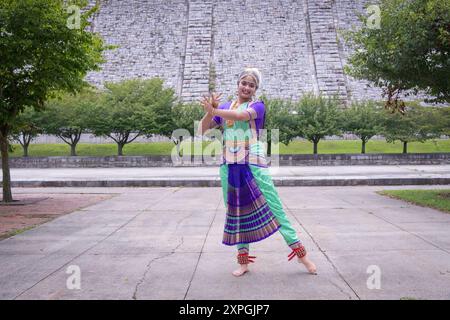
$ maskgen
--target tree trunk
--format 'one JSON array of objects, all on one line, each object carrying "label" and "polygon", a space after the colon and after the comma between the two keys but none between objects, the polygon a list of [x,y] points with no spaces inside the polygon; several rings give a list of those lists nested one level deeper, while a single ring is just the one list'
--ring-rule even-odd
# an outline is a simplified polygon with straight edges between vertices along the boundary
[{"label": "tree trunk", "polygon": [[76,156],[76,145],[78,144],[74,143],[72,144],[70,144],[71,150],[71,156]]},{"label": "tree trunk", "polygon": [[11,189],[11,181],[9,164],[8,143],[8,128],[3,127],[0,131],[0,146],[2,161],[2,166],[3,178],[2,182],[3,188],[3,202],[13,202],[12,194]]},{"label": "tree trunk", "polygon": [[313,141],[313,154],[317,154],[318,150],[318,143],[317,141]]},{"label": "tree trunk", "polygon": [[407,152],[407,142],[403,142],[403,153],[406,154]]},{"label": "tree trunk", "polygon": [[365,141],[363,138],[362,143],[362,148],[361,153],[364,154],[365,154],[366,139]]},{"label": "tree trunk", "polygon": [[123,156],[123,148],[124,144],[122,143],[118,143],[118,156]]},{"label": "tree trunk", "polygon": [[24,157],[28,157],[28,150],[29,144],[24,144],[23,147],[23,155]]},{"label": "tree trunk", "polygon": [[29,135],[28,135],[24,133],[22,134],[23,138],[23,145],[22,143],[23,151],[23,157],[28,157],[29,153],[28,152],[29,145],[33,138],[31,134]]}]

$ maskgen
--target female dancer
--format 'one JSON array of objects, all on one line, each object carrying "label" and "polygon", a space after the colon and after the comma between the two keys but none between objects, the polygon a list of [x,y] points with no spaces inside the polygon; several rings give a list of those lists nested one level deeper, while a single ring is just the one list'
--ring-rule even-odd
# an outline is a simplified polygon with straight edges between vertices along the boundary
[{"label": "female dancer", "polygon": [[218,106],[220,95],[213,94],[211,98],[203,97],[202,104],[206,112],[199,125],[199,135],[204,134],[205,130],[221,127],[223,131],[224,146],[223,163],[220,167],[220,174],[224,200],[227,210],[223,241],[224,245],[237,245],[238,252],[237,261],[241,267],[231,273],[236,276],[240,276],[249,271],[248,264],[253,262],[254,256],[249,256],[249,243],[259,241],[268,237],[279,230],[288,245],[292,250],[288,257],[289,261],[296,255],[300,262],[304,264],[310,273],[316,274],[316,266],[308,258],[305,248],[297,236],[296,232],[287,218],[269,172],[265,157],[264,147],[260,139],[261,131],[264,127],[265,117],[265,107],[263,101],[254,101],[255,92],[260,87],[261,75],[257,68],[246,68],[239,76],[237,83],[238,87],[238,95],[236,100],[227,102]]}]

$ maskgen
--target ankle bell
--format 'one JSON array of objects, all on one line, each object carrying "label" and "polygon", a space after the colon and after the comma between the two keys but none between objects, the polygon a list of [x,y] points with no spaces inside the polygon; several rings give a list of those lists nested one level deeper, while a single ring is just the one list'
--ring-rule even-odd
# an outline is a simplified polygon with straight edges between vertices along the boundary
[{"label": "ankle bell", "polygon": [[300,257],[298,258],[303,258],[307,253],[305,247],[302,245],[298,247],[292,249],[292,251],[288,256],[288,261],[292,260],[294,257],[295,256]]},{"label": "ankle bell", "polygon": [[255,260],[251,260],[257,257],[255,256],[249,256],[249,254],[247,253],[237,254],[237,260],[238,264],[247,264],[255,262],[253,261]]}]

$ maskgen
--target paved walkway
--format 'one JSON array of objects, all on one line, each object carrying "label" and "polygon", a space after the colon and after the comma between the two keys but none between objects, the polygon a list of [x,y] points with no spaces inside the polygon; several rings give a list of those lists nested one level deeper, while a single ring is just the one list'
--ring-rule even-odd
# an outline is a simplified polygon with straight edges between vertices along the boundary
[{"label": "paved walkway", "polygon": [[[151,167],[149,168],[67,168],[45,169],[10,169],[14,187],[37,187],[41,186],[66,187],[96,187],[109,186],[113,187],[148,186],[171,186],[176,187],[187,186],[194,187],[203,186],[220,187],[218,167]],[[401,165],[379,166],[355,166],[287,166],[270,168],[275,184],[281,186],[332,186],[363,185],[445,184],[450,184],[450,165]]]},{"label": "paved walkway", "polygon": [[[350,299],[450,299],[450,214],[413,205],[376,194],[376,190],[386,189],[447,188],[449,186],[359,186],[355,187],[282,187],[278,189],[288,216],[316,264],[319,272],[318,276],[309,275],[297,261],[287,262],[289,250],[279,233],[259,243],[251,245],[252,254],[257,256],[256,263],[251,265],[251,273],[237,279],[229,273],[237,266],[235,260],[235,248],[221,245],[224,220],[224,208],[221,190],[217,188],[49,188],[14,189],[13,193],[40,193],[44,191],[67,193],[117,193],[115,197],[77,211],[0,242],[0,299]],[[80,271],[80,290],[75,278]]]}]

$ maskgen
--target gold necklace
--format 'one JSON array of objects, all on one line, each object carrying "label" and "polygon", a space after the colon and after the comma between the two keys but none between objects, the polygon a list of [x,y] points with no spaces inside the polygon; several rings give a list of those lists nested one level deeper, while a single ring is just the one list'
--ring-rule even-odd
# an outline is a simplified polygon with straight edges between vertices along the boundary
[{"label": "gold necklace", "polygon": [[[238,105],[238,100],[235,100],[232,104],[230,108],[230,110],[234,110],[237,109]],[[234,120],[227,120],[226,122],[228,127],[232,127],[234,124]]]},{"label": "gold necklace", "polygon": [[[237,100],[233,102],[230,108],[230,110],[234,110],[238,108],[239,104],[238,105],[238,100]],[[226,122],[228,127],[232,127],[234,124],[234,120],[227,120]],[[251,101],[252,100],[248,101],[247,102],[248,105]]]}]

